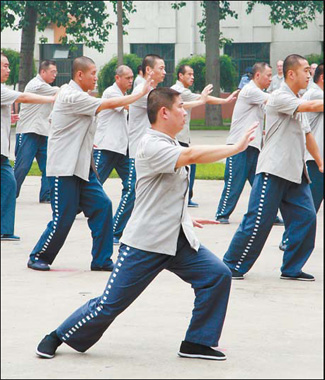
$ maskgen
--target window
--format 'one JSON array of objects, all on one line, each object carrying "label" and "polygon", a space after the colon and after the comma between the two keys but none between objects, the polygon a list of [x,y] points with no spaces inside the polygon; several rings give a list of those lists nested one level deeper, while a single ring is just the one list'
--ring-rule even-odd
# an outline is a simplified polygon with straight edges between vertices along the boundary
[{"label": "window", "polygon": [[166,68],[166,76],[164,82],[159,85],[161,86],[165,86],[169,87],[173,85],[173,77],[175,66],[175,44],[131,44],[131,53],[136,55],[141,58],[144,58],[148,54],[156,54],[162,57],[164,60]]},{"label": "window", "polygon": [[253,66],[257,62],[265,62],[270,63],[270,43],[233,43],[225,46],[224,53],[230,56],[236,63],[239,77],[240,78],[245,72],[246,67]]},{"label": "window", "polygon": [[83,44],[76,44],[75,48],[71,48],[71,47],[67,45],[57,44],[40,44],[40,61],[47,60],[55,60],[57,65],[58,74],[55,81],[52,85],[58,86],[67,83],[71,80],[72,76],[72,63],[75,58],[83,55]]}]

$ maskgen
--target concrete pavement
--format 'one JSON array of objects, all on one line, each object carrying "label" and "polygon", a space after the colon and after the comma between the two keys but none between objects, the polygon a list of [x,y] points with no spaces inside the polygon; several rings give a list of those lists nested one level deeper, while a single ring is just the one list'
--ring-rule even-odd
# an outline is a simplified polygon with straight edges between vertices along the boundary
[{"label": "concrete pavement", "polygon": [[[40,177],[28,177],[22,188],[21,195],[17,201],[16,224],[16,233],[22,237],[20,242],[1,242],[1,378],[6,379],[101,379],[323,379],[323,205],[319,211],[316,247],[304,270],[316,276],[315,283],[279,280],[282,252],[277,249],[284,228],[275,226],[272,230],[260,257],[244,280],[233,282],[230,300],[220,346],[227,354],[228,360],[221,362],[178,358],[177,352],[190,320],[194,297],[191,287],[169,272],[162,272],[138,299],[123,313],[118,317],[99,342],[86,353],[80,354],[63,344],[59,349],[57,356],[51,360],[40,359],[35,354],[35,348],[44,335],[56,328],[69,314],[88,300],[101,294],[108,277],[107,273],[90,271],[91,238],[86,218],[78,215],[64,246],[52,266],[52,271],[43,273],[31,270],[26,267],[28,256],[51,217],[50,205],[37,203],[40,183]],[[247,184],[229,225],[209,226],[196,230],[200,240],[221,259],[247,207],[250,188]],[[201,206],[197,209],[188,209],[193,216],[213,218],[219,197],[223,187],[223,181],[196,181],[194,198]],[[119,179],[106,181],[104,187],[116,208],[122,188]],[[118,255],[115,246],[113,260]]]}]

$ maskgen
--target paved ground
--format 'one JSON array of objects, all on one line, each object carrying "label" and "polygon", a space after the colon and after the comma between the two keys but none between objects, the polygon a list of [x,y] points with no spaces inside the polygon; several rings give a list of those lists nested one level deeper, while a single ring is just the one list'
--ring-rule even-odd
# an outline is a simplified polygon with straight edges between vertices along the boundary
[{"label": "paved ground", "polygon": [[[1,379],[84,379],[89,378],[124,379],[323,379],[323,205],[319,211],[316,247],[304,270],[315,275],[316,281],[312,283],[284,281],[279,279],[282,254],[277,248],[283,231],[282,226],[273,228],[258,261],[243,281],[233,282],[227,316],[220,344],[221,348],[227,353],[228,361],[216,362],[178,358],[177,353],[190,319],[193,305],[193,291],[189,286],[167,271],[162,273],[147,289],[112,325],[97,344],[84,354],[77,353],[67,346],[61,346],[54,360],[43,360],[35,357],[35,347],[43,336],[54,329],[73,311],[90,298],[100,295],[108,278],[107,274],[89,271],[91,239],[86,219],[82,216],[77,217],[65,244],[54,263],[50,272],[43,273],[30,270],[26,266],[28,256],[51,216],[50,206],[37,203],[40,177],[28,177],[22,188],[21,195],[17,202],[16,231],[21,237],[21,242],[2,242],[1,265]],[[246,186],[229,226],[209,226],[197,231],[200,240],[221,259],[247,207],[250,186]],[[197,209],[190,209],[191,215],[212,218],[223,186],[223,181],[195,181],[195,199],[201,206]],[[121,187],[118,179],[107,181],[104,187],[116,207],[120,194]],[[210,142],[217,135],[205,132],[195,135],[195,142],[204,144],[208,137]],[[113,260],[118,254],[115,247]],[[215,141],[222,142],[223,136]]]}]

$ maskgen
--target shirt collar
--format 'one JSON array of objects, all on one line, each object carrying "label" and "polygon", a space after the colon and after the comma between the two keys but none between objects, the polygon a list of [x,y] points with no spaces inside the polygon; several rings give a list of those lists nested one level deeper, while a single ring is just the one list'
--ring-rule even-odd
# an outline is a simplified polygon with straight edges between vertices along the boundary
[{"label": "shirt collar", "polygon": [[81,92],[84,92],[80,86],[73,80],[71,79],[69,83],[70,86],[75,89]]},{"label": "shirt collar", "polygon": [[152,135],[153,135],[163,138],[167,139],[169,141],[174,143],[177,142],[176,137],[175,139],[164,133],[153,129],[151,128],[146,132],[148,133]]},{"label": "shirt collar", "polygon": [[290,87],[289,87],[285,81],[281,84],[280,88],[286,92],[290,93],[291,95],[295,97],[299,97],[298,95],[294,94]]},{"label": "shirt collar", "polygon": [[36,78],[41,81],[45,83],[46,83],[44,79],[42,78],[40,74],[37,74]]},{"label": "shirt collar", "polygon": [[114,84],[112,86],[124,96],[126,93],[127,92],[123,93],[115,81]]},{"label": "shirt collar", "polygon": [[178,80],[176,82],[177,86],[179,86],[183,88],[185,88],[182,82]]}]

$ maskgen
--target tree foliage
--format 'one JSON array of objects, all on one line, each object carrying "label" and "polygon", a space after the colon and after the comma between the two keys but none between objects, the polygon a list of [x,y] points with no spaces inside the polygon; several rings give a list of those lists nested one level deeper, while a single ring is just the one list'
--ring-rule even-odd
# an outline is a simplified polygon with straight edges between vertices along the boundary
[{"label": "tree foliage", "polygon": [[309,64],[315,63],[319,65],[319,64],[324,62],[324,58],[323,53],[321,54],[314,54],[306,55],[305,57],[307,60]]},{"label": "tree foliage", "polygon": [[285,29],[289,29],[293,30],[295,28],[303,29],[307,29],[308,23],[314,20],[317,13],[323,13],[323,9],[324,5],[323,1],[247,1],[247,14],[251,13],[254,8],[256,4],[266,5],[270,7],[270,11],[269,18],[272,24],[281,24]]},{"label": "tree foliage", "polygon": [[[115,80],[115,75],[116,69],[118,65],[118,57],[113,57],[107,64],[102,67],[98,75],[98,92],[100,96],[101,96],[105,89],[113,84]],[[124,54],[123,57],[123,61],[125,65],[129,66],[132,70],[135,78],[137,74],[137,67],[142,63],[142,59],[135,54]]]},{"label": "tree foliage", "polygon": [[[37,12],[37,30],[44,31],[47,26],[52,23],[60,27],[62,26],[66,28],[67,37],[61,37],[61,42],[64,44],[82,43],[86,46],[94,48],[101,52],[103,51],[105,42],[108,41],[109,32],[113,24],[109,20],[109,15],[104,1],[28,1],[28,6],[34,8]],[[29,22],[25,16],[26,5],[27,1],[1,1],[1,30],[8,27],[14,30],[22,29],[24,24]]]},{"label": "tree foliage", "polygon": [[[206,85],[206,60],[204,55],[195,55],[189,58],[184,58],[179,61],[176,67],[174,75],[174,81],[178,80],[177,79],[177,73],[178,69],[181,65],[186,64],[193,68],[195,77],[193,86],[191,88],[192,92],[200,93]],[[237,86],[238,78],[236,67],[234,61],[227,55],[221,55],[220,58],[220,86],[224,92],[231,92],[235,90]]]}]

